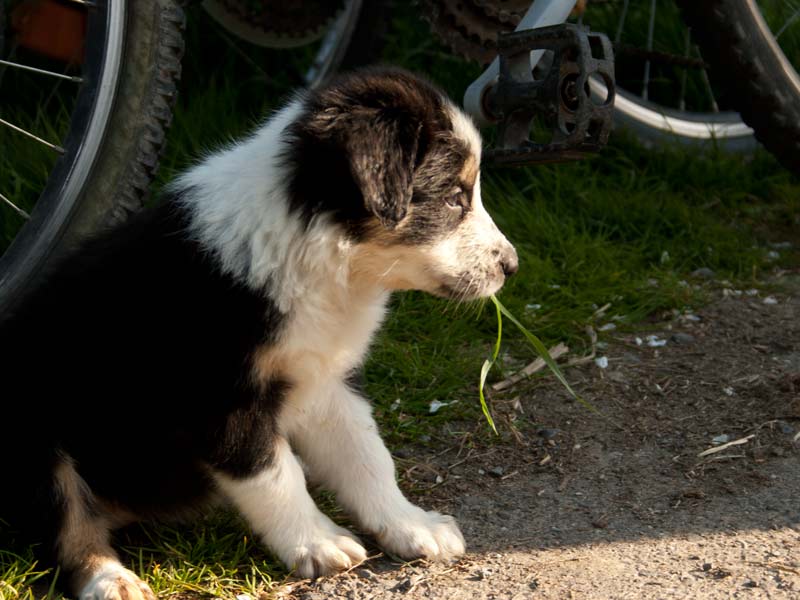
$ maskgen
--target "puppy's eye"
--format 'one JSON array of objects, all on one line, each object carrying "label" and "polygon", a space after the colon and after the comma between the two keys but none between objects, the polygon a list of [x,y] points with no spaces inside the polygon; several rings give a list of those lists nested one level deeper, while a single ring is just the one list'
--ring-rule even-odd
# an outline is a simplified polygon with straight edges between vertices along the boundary
[{"label": "puppy's eye", "polygon": [[466,193],[463,189],[459,187],[454,190],[450,195],[445,198],[445,201],[448,206],[459,209],[463,211],[466,207],[467,203],[467,197]]}]

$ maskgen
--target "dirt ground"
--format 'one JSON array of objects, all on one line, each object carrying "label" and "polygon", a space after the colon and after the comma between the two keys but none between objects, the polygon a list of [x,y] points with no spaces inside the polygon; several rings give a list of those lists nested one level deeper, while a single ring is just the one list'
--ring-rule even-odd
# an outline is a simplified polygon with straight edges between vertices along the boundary
[{"label": "dirt ground", "polygon": [[[444,435],[416,448],[394,448],[405,488],[421,505],[455,515],[468,543],[468,555],[455,564],[398,563],[382,556],[338,577],[312,582],[296,582],[284,591],[297,600],[392,598],[470,599],[577,598],[800,598],[800,281],[785,276],[783,290],[771,294],[715,289],[716,301],[695,314],[656,321],[636,335],[621,334],[600,352],[609,359],[605,370],[593,363],[571,369],[568,376],[583,395],[607,417],[602,419],[571,400],[550,380],[525,394],[494,395],[494,406],[504,434],[496,444],[478,443],[475,436]],[[668,342],[660,347],[648,346],[647,334]],[[450,423],[451,432],[465,431],[469,424]]]}]

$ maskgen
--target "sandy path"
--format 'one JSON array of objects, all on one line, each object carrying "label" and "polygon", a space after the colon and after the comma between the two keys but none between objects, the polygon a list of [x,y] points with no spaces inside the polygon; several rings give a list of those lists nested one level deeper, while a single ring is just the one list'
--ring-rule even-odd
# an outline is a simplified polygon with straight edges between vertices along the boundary
[{"label": "sandy path", "polygon": [[[481,436],[458,436],[474,425],[454,422],[441,439],[423,447],[396,449],[404,484],[420,504],[456,515],[470,547],[468,556],[453,565],[399,564],[382,557],[337,578],[292,585],[286,595],[305,600],[328,598],[486,599],[564,598],[800,598],[800,301],[797,284],[774,296],[778,303],[764,302],[766,295],[728,294],[698,313],[699,320],[675,318],[654,322],[647,332],[669,341],[661,349],[635,345],[635,336],[620,336],[603,351],[610,361],[607,370],[591,365],[569,373],[585,395],[613,420],[601,420],[571,401],[552,383],[537,386],[512,403],[513,393],[495,398],[495,410],[505,429],[501,441],[487,445]],[[701,457],[699,453],[748,436],[747,442]]]}]

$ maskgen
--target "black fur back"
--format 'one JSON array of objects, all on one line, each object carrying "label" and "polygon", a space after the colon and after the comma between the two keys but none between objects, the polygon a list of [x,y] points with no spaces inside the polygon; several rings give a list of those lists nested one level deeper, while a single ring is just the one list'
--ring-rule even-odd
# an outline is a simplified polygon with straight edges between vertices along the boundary
[{"label": "black fur back", "polygon": [[278,334],[282,317],[264,294],[257,294],[220,272],[198,244],[187,238],[185,217],[173,199],[134,217],[129,223],[90,242],[56,268],[26,299],[19,311],[0,326],[0,380],[4,384],[0,449],[4,479],[20,494],[0,494],[0,518],[13,522],[24,512],[36,519],[47,513],[50,468],[61,452],[73,458],[79,473],[97,495],[109,497],[143,517],[183,511],[210,491],[201,463],[214,465],[234,476],[247,473],[269,459],[272,416],[279,406],[284,384],[277,381],[257,390],[250,380],[249,359],[254,348]]}]

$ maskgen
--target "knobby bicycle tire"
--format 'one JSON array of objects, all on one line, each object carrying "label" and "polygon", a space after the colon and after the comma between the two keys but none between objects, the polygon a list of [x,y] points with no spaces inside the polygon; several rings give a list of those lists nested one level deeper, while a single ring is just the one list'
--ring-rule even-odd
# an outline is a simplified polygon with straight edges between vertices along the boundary
[{"label": "knobby bicycle tire", "polygon": [[[12,311],[39,275],[84,237],[99,229],[117,224],[142,207],[159,162],[177,93],[176,83],[180,76],[184,45],[182,33],[185,23],[184,13],[175,0],[108,0],[117,2],[115,6],[98,3],[98,10],[121,11],[117,30],[125,39],[113,41],[120,54],[113,92],[104,91],[110,99],[97,148],[83,159],[79,152],[73,162],[68,161],[70,139],[82,144],[81,131],[96,112],[92,96],[100,93],[105,81],[88,78],[79,94],[67,139],[67,155],[56,164],[27,224],[23,228],[0,259],[0,317]],[[79,186],[77,193],[67,193],[67,186]],[[87,61],[95,50],[87,47]],[[107,21],[97,26],[111,28]]]},{"label": "knobby bicycle tire", "polygon": [[732,91],[731,100],[743,119],[755,132],[756,138],[790,171],[800,174],[800,77],[783,54],[761,15],[755,0],[707,0],[703,2],[679,0],[679,4],[688,23],[692,26],[693,36],[700,46],[704,59],[711,64],[713,77],[722,82]]}]

